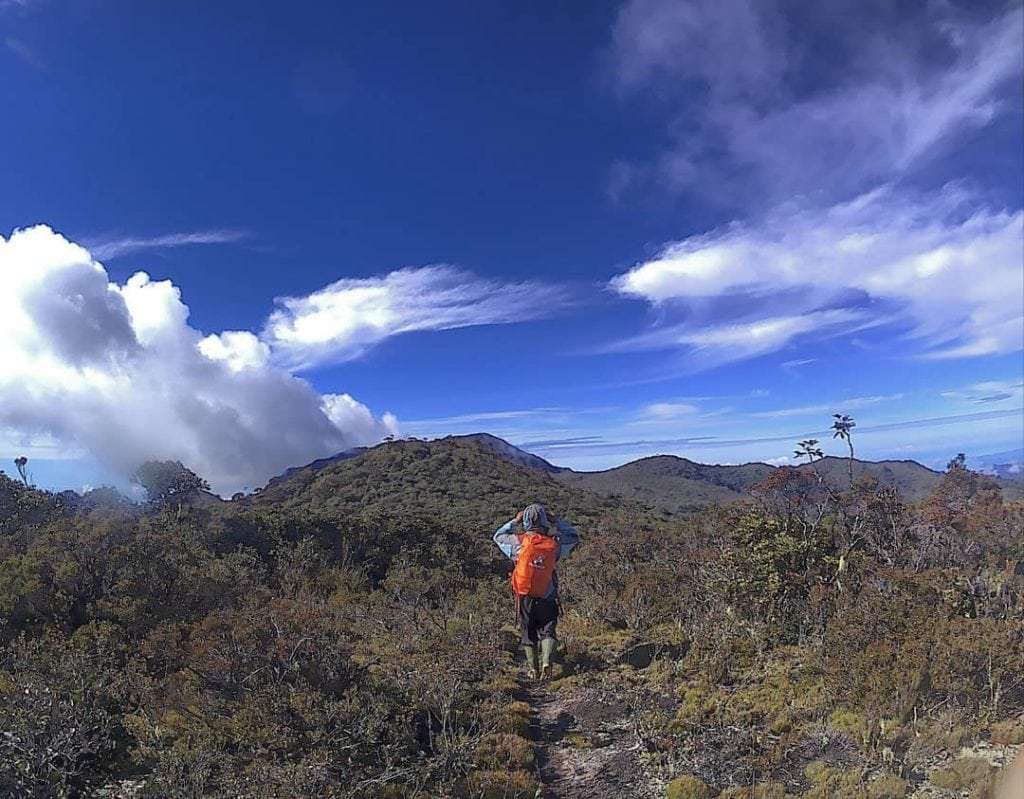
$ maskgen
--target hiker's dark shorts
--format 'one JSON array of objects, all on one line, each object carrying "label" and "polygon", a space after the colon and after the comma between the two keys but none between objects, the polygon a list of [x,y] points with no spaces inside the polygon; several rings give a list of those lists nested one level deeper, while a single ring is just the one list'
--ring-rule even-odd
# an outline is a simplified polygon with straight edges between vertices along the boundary
[{"label": "hiker's dark shorts", "polygon": [[557,601],[553,599],[537,598],[525,596],[520,598],[519,613],[519,621],[522,631],[522,636],[521,640],[523,645],[536,645],[539,640],[556,638],[556,627],[559,610]]}]

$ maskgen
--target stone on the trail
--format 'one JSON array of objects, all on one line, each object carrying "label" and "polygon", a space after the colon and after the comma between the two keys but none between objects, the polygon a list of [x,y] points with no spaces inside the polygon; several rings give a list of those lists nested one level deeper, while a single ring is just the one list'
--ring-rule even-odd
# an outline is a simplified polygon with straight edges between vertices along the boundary
[{"label": "stone on the trail", "polygon": [[623,652],[621,656],[621,661],[637,669],[643,669],[649,667],[655,657],[657,646],[653,643],[640,643],[632,646]]},{"label": "stone on the trail", "polygon": [[624,649],[619,656],[618,661],[637,669],[645,669],[651,665],[655,658],[664,657],[675,659],[685,653],[685,647],[675,644],[667,644],[660,642],[635,642]]}]

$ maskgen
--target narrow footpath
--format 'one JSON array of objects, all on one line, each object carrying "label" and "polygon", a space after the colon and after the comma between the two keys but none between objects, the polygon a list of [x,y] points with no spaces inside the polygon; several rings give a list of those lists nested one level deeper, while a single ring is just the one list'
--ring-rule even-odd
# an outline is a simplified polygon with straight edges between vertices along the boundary
[{"label": "narrow footpath", "polygon": [[575,687],[558,682],[544,683],[522,680],[520,697],[532,708],[529,735],[534,746],[537,774],[542,786],[541,798],[546,799],[645,799],[659,795],[656,787],[648,776],[641,756],[640,745],[634,733],[629,709],[624,703],[579,686]]}]

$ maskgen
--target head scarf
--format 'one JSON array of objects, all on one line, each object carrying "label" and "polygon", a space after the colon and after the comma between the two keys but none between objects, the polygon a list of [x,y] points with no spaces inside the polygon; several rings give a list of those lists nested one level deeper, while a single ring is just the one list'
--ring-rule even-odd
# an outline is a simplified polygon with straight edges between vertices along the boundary
[{"label": "head scarf", "polygon": [[522,523],[524,531],[534,531],[547,533],[549,525],[546,510],[544,506],[535,502],[526,507],[523,512]]}]

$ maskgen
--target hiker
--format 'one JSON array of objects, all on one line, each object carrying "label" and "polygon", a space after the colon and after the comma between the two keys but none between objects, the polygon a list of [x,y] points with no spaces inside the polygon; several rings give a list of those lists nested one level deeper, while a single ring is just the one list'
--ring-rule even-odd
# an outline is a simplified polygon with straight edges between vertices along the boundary
[{"label": "hiker", "polygon": [[[553,517],[542,504],[531,504],[495,532],[493,540],[505,555],[516,563],[512,575],[513,591],[515,595],[517,618],[522,630],[521,640],[531,676],[545,678],[551,674],[551,661],[556,645],[556,626],[559,613],[556,561],[565,557],[576,547],[580,540],[577,532],[567,521]],[[513,531],[517,524],[521,524],[522,532]],[[538,643],[540,648],[540,657],[538,662]]]}]

